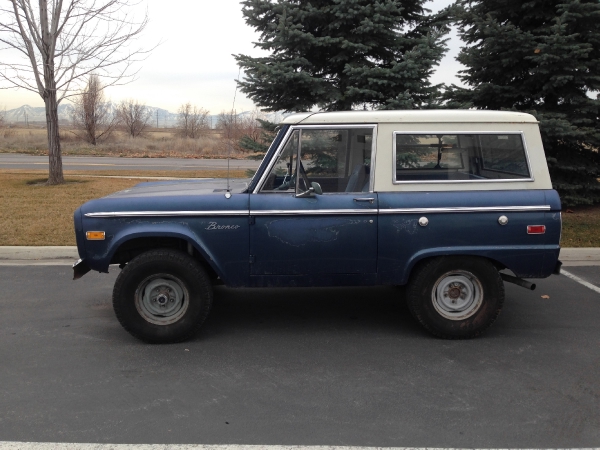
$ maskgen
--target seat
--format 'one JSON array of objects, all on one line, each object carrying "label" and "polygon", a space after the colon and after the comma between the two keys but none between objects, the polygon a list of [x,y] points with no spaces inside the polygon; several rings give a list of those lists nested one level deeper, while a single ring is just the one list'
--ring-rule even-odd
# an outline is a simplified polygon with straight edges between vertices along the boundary
[{"label": "seat", "polygon": [[366,179],[368,182],[367,171],[367,166],[363,164],[357,164],[354,168],[349,178],[348,183],[346,187],[345,192],[362,192]]}]

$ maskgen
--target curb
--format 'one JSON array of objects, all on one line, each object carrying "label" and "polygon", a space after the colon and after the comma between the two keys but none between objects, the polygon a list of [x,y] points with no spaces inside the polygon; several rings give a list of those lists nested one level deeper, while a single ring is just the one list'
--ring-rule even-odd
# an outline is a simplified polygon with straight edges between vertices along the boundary
[{"label": "curb", "polygon": [[562,248],[560,252],[559,258],[563,264],[563,267],[586,266],[596,266],[600,265],[600,248]]},{"label": "curb", "polygon": [[25,261],[69,260],[71,261],[79,259],[78,251],[76,246],[0,246],[0,262],[16,260]]}]

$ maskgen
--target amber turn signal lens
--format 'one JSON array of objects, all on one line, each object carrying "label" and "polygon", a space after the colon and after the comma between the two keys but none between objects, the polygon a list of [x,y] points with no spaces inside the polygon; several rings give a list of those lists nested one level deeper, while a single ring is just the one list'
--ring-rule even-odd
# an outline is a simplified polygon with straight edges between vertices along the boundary
[{"label": "amber turn signal lens", "polygon": [[88,231],[87,233],[86,231],[86,236],[87,240],[104,240],[105,238],[105,232],[103,231]]}]

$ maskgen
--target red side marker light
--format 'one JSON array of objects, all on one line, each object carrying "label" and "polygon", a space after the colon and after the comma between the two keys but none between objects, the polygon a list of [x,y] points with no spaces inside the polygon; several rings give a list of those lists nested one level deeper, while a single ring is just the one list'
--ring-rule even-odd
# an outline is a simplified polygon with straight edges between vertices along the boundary
[{"label": "red side marker light", "polygon": [[546,228],[544,225],[530,225],[528,226],[527,227],[527,233],[530,234],[545,234]]}]

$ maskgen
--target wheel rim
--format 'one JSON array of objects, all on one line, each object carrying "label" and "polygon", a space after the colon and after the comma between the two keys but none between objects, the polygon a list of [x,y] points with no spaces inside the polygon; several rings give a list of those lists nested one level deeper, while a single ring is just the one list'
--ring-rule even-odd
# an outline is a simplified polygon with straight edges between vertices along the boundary
[{"label": "wheel rim", "polygon": [[139,286],[135,294],[135,305],[140,315],[148,322],[158,325],[167,325],[178,321],[185,313],[189,305],[189,294],[183,282],[174,276],[166,274],[155,274],[145,279]]},{"label": "wheel rim", "polygon": [[463,320],[473,315],[480,309],[483,298],[483,288],[478,278],[470,272],[458,270],[444,274],[440,277],[435,284],[432,293],[432,302],[437,312],[446,319],[455,320]]}]

